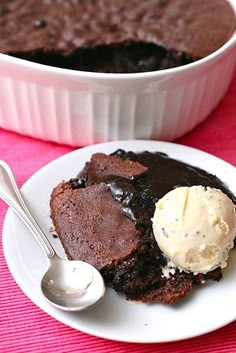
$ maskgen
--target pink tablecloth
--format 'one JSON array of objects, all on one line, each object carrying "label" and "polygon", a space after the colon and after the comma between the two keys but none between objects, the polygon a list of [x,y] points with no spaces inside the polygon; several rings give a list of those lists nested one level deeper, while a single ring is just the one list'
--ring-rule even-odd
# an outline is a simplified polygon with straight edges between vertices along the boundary
[{"label": "pink tablecloth", "polygon": [[[236,321],[214,332],[195,338],[177,342],[158,344],[135,344],[116,342],[91,336],[70,328],[50,317],[33,304],[21,291],[9,273],[1,246],[0,251],[0,352],[25,352],[40,352],[44,353],[53,352],[61,353],[78,352],[119,353],[126,352],[138,353],[151,352],[165,353],[169,352],[184,353],[191,352],[202,353],[213,352],[236,353]],[[215,111],[199,127],[176,142],[198,148],[213,154],[236,166],[236,74],[227,94]],[[17,182],[21,185],[36,171],[47,163],[73,149],[67,146],[62,146],[33,139],[9,132],[0,130],[0,158],[8,162],[14,170]],[[4,203],[0,200],[0,234],[7,208]]]}]

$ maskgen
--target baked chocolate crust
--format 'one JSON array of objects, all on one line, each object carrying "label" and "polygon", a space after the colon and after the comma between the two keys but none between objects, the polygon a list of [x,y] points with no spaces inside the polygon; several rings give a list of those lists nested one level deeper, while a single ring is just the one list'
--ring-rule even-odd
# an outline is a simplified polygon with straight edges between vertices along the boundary
[{"label": "baked chocolate crust", "polygon": [[200,1],[192,0],[149,0],[145,1],[133,0],[112,0],[68,0],[64,1],[56,0],[14,0],[10,1],[0,0],[0,52],[37,62],[54,66],[90,71],[113,72],[135,72],[150,71],[183,65],[192,61],[205,57],[219,48],[231,37],[235,29],[235,15],[229,3],[224,0],[204,0]]},{"label": "baked chocolate crust", "polygon": [[80,177],[84,177],[86,180],[86,185],[96,184],[102,181],[107,177],[112,175],[115,176],[120,176],[125,178],[132,179],[139,175],[143,174],[147,172],[148,168],[139,163],[134,161],[124,160],[115,156],[109,156],[103,153],[97,153],[92,156],[90,162],[86,164],[86,166],[83,172]]}]

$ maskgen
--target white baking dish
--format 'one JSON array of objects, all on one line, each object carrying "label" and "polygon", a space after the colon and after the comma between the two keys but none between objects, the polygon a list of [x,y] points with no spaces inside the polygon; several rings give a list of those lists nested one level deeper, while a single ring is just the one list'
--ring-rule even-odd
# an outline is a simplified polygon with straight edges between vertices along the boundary
[{"label": "white baking dish", "polygon": [[[31,62],[6,55],[0,53],[0,127],[45,140],[76,146],[80,146],[112,140],[133,139],[145,139],[174,140],[195,127],[199,123],[204,120],[217,105],[226,92],[233,75],[236,62],[236,34],[234,34],[226,44],[210,55],[196,62],[176,68],[147,73],[125,74],[111,74],[93,73],[57,68]],[[232,5],[236,12],[236,2],[231,0]]]}]

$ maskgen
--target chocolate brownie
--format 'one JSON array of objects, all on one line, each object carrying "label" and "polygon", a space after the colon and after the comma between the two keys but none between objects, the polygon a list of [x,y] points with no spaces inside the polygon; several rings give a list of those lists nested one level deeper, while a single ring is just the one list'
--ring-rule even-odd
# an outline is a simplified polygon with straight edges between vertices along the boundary
[{"label": "chocolate brownie", "polygon": [[[52,212],[51,214],[53,222],[56,225],[57,233],[63,244],[68,258],[71,259],[78,259],[86,261],[95,266],[99,270],[106,267],[115,266],[120,259],[128,256],[136,249],[138,242],[138,231],[133,223],[121,213],[122,204],[114,202],[108,186],[103,183],[86,187],[72,190],[70,183],[62,183],[53,191],[51,203]],[[58,209],[61,215],[58,218]]]},{"label": "chocolate brownie", "polygon": [[215,176],[208,173],[201,169],[173,159],[162,153],[152,153],[148,152],[136,153],[119,150],[109,156],[99,153],[94,155],[77,177],[60,184],[53,190],[50,203],[52,220],[61,242],[69,259],[81,259],[89,262],[100,270],[107,284],[111,285],[117,292],[124,293],[129,300],[145,302],[161,302],[171,304],[190,293],[193,286],[204,282],[208,279],[219,280],[222,275],[220,267],[205,275],[176,271],[165,276],[165,271],[168,267],[168,260],[158,247],[153,235],[151,219],[154,213],[155,203],[170,190],[179,186],[203,185],[219,188],[224,192],[236,203],[235,197],[225,185]]},{"label": "chocolate brownie", "polygon": [[103,180],[106,176],[113,175],[122,176],[128,178],[133,178],[138,175],[146,172],[148,168],[137,162],[126,160],[119,159],[115,156],[108,156],[103,153],[97,153],[92,156],[90,162],[86,164],[83,173],[86,177],[86,181],[87,185],[95,184]]},{"label": "chocolate brownie", "polygon": [[221,47],[232,35],[235,29],[235,15],[229,3],[225,0],[180,0],[176,1],[166,0],[148,0],[144,1],[134,0],[127,1],[123,0],[68,0],[64,1],[54,0],[14,0],[10,1],[0,0],[0,52],[48,65],[88,71],[121,73],[150,71],[169,68],[186,64],[204,57]]}]

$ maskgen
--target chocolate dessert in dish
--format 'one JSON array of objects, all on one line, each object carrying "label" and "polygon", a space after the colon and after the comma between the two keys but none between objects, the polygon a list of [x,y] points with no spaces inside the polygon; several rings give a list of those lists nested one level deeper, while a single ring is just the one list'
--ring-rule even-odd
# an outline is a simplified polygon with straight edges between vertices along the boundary
[{"label": "chocolate dessert in dish", "polygon": [[148,0],[144,1],[134,0],[127,1],[121,0],[82,0],[78,1],[70,0],[63,1],[55,0],[14,0],[10,1],[0,0],[0,52],[28,60],[52,66],[93,72],[120,73],[144,72],[165,69],[187,64],[207,56],[222,46],[232,35],[235,29],[235,15],[230,5],[226,0],[203,1],[187,0]]},{"label": "chocolate dessert in dish", "polygon": [[102,153],[94,154],[77,177],[66,182],[62,182],[53,190],[50,201],[51,215],[55,229],[69,259],[78,259],[86,261],[95,266],[102,274],[106,283],[119,292],[124,294],[128,300],[147,302],[158,302],[173,304],[179,299],[188,295],[194,285],[205,283],[209,279],[220,280],[222,275],[221,268],[219,267],[205,274],[182,271],[177,268],[174,270],[169,268],[168,259],[160,249],[154,237],[152,226],[152,219],[157,201],[170,191],[181,186],[203,185],[222,190],[235,204],[236,199],[227,187],[216,177],[199,168],[171,158],[163,153],[141,152],[137,153],[118,150],[109,156]]}]

